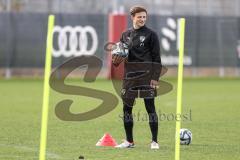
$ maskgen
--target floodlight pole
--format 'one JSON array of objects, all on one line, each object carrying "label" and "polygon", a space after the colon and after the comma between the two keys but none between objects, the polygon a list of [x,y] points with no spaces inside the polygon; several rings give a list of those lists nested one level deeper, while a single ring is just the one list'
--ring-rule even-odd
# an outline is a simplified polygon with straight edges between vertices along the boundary
[{"label": "floodlight pole", "polygon": [[[8,34],[7,43],[7,47],[8,45],[7,50],[7,54],[6,52],[7,56],[6,55],[7,59],[7,63],[5,71],[5,78],[7,79],[11,78],[12,74],[11,67],[10,69],[11,59],[12,58],[11,55],[13,53],[8,53],[10,45],[12,41],[12,38],[8,38],[10,37]],[[6,11],[8,15],[10,22],[10,23],[7,23],[11,25],[11,15],[10,16],[11,8],[11,0],[7,0]],[[9,27],[11,26],[7,27],[7,30],[9,30]],[[9,33],[8,31],[7,33]]]}]

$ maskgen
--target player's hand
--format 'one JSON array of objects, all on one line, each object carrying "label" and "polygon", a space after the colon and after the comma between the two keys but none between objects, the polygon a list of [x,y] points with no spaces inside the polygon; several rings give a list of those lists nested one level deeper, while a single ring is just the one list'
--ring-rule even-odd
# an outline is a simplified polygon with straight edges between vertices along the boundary
[{"label": "player's hand", "polygon": [[158,81],[154,80],[151,80],[150,83],[150,87],[155,89],[159,88]]},{"label": "player's hand", "polygon": [[116,54],[113,54],[112,57],[112,63],[115,65],[113,66],[118,66],[125,58],[122,57]]}]

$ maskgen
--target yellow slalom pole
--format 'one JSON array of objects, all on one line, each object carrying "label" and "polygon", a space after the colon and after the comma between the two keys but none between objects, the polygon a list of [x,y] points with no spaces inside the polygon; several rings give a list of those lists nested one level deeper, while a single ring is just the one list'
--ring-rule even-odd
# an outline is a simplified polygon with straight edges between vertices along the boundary
[{"label": "yellow slalom pole", "polygon": [[[183,74],[183,63],[184,51],[185,27],[185,18],[180,18],[180,32],[179,39],[180,37],[179,46],[179,57],[178,72],[178,76],[177,93],[177,102],[176,115],[181,115],[182,105],[182,92]],[[181,119],[176,121],[176,132],[175,139],[176,137],[175,144],[175,160],[180,160],[180,133],[181,123]]]},{"label": "yellow slalom pole", "polygon": [[53,34],[54,21],[55,19],[54,15],[49,15],[48,20],[48,25],[47,40],[46,49],[45,66],[44,83],[43,96],[42,115],[41,128],[40,143],[39,160],[45,160],[46,153],[47,135],[48,116],[49,100],[49,81],[51,69],[52,55]]}]

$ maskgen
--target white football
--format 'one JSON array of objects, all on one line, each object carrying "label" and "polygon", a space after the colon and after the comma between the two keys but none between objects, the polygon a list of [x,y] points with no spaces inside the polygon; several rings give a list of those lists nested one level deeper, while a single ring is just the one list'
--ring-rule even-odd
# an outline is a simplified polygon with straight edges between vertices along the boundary
[{"label": "white football", "polygon": [[128,56],[128,47],[125,43],[119,42],[117,42],[114,46],[112,51],[112,55],[118,55],[124,58]]},{"label": "white football", "polygon": [[180,144],[183,145],[189,145],[192,141],[192,134],[190,130],[188,129],[183,128],[181,129],[180,130]]}]

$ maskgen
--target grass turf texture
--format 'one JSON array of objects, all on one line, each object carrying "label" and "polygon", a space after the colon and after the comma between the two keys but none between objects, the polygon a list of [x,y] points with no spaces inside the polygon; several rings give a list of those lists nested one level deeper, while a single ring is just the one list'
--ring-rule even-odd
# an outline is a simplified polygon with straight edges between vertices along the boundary
[{"label": "grass turf texture", "polygon": [[[101,101],[96,99],[70,95],[63,95],[51,90],[50,99],[48,129],[47,156],[46,160],[61,159],[77,160],[80,155],[85,157],[88,160],[107,160],[111,159],[126,160],[132,160],[136,159],[140,160],[153,159],[169,160],[174,159],[175,139],[175,123],[170,116],[168,120],[161,120],[159,124],[159,136],[160,150],[151,151],[149,146],[151,137],[150,131],[146,117],[146,112],[143,104],[143,100],[138,99],[133,111],[135,114],[140,113],[134,124],[134,137],[137,148],[131,149],[116,149],[109,147],[96,147],[95,145],[99,138],[101,138],[105,132],[108,132],[120,143],[125,136],[121,118],[122,112],[121,100],[116,108],[111,112],[99,118],[83,122],[67,122],[59,120],[55,115],[54,110],[56,104],[63,99],[69,98],[75,100],[70,110],[73,112],[84,112],[92,109]],[[183,106],[182,113],[188,116],[188,120],[182,122],[182,128],[187,128],[191,130],[193,134],[193,143],[189,146],[181,146],[181,159],[188,160],[219,160],[240,159],[240,120],[239,122],[240,108],[239,104],[240,83],[240,79],[184,79],[183,84]],[[19,159],[27,160],[38,159],[40,130],[43,84],[43,80],[19,79],[11,80],[0,80],[1,95],[0,108],[1,125],[0,136],[0,160],[14,160]],[[156,110],[167,115],[174,114],[176,107],[176,79],[165,79],[175,87],[171,92],[156,99]],[[114,93],[111,81],[100,80],[87,86],[100,89]],[[76,85],[84,85],[84,83],[77,80],[69,80],[70,83]],[[191,121],[189,116],[191,109]]]}]

